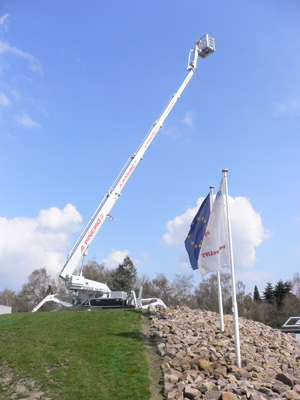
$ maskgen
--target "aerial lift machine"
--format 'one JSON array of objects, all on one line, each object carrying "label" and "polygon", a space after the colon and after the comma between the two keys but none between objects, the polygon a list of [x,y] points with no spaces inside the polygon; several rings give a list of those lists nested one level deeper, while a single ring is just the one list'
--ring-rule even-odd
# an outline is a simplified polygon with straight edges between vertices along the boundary
[{"label": "aerial lift machine", "polygon": [[[111,291],[106,284],[87,279],[83,275],[83,261],[93,240],[102,226],[106,218],[114,220],[110,213],[113,207],[119,198],[123,189],[159,130],[193,75],[197,66],[197,60],[199,56],[202,60],[215,51],[215,40],[207,34],[196,41],[194,49],[190,50],[187,69],[188,73],[182,84],[178,90],[172,97],[160,116],[154,123],[139,147],[136,152],[131,155],[128,160],[99,205],[68,255],[67,261],[60,273],[60,277],[64,280],[68,290],[73,292],[73,296],[69,296],[56,294],[51,294],[44,298],[33,310],[33,312],[37,311],[43,304],[49,301],[56,302],[66,307],[81,306],[92,308],[119,307],[141,307],[145,304],[159,304],[164,305],[160,299],[141,299],[140,293],[137,300],[134,290],[128,294],[121,291]],[[74,275],[75,271],[78,271],[81,262],[79,275]]]}]

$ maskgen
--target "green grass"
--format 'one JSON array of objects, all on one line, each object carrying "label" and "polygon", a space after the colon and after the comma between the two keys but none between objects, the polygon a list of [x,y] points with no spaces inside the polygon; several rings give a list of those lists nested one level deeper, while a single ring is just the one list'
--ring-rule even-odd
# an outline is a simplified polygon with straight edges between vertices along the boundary
[{"label": "green grass", "polygon": [[117,310],[77,311],[28,313],[5,315],[0,315],[0,376],[2,377],[8,369],[14,373],[9,384],[0,383],[0,399],[8,399],[15,388],[18,381],[33,379],[36,387],[45,393],[49,397],[56,400],[83,400],[91,398],[105,400],[142,400],[150,398],[148,368],[141,332],[142,317],[140,310],[121,309]]}]

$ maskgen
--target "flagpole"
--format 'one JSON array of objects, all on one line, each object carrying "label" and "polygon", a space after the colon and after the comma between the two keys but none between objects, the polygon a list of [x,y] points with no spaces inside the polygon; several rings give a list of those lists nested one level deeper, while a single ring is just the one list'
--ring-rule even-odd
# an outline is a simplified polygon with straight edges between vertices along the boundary
[{"label": "flagpole", "polygon": [[[220,276],[220,272],[218,269],[217,274],[218,293],[219,317],[220,319],[220,331],[223,332],[224,330],[224,323],[223,310],[222,293],[221,280]],[[213,192],[214,186],[210,186],[210,210],[212,210],[213,204]]]},{"label": "flagpole", "polygon": [[238,315],[238,311],[236,297],[236,289],[235,280],[234,265],[232,245],[231,232],[231,226],[229,214],[228,201],[228,196],[227,175],[228,169],[222,169],[223,177],[223,181],[225,186],[226,202],[226,207],[227,225],[228,233],[229,255],[229,262],[231,271],[232,285],[232,296],[233,312],[234,328],[235,342],[236,360],[236,364],[240,369],[241,365],[240,346],[239,328]]}]

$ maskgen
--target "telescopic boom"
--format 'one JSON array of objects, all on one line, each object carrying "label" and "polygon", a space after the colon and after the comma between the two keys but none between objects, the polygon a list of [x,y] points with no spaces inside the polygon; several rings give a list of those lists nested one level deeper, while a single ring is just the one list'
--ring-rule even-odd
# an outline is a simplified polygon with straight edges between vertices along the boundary
[{"label": "telescopic boom", "polygon": [[172,97],[160,116],[154,123],[139,147],[135,153],[131,155],[121,171],[108,191],[73,247],[69,254],[65,265],[60,273],[60,277],[67,281],[71,278],[73,273],[79,265],[81,260],[87,253],[89,247],[102,225],[106,218],[112,219],[110,213],[117,200],[118,200],[124,187],[134,171],[159,130],[162,127],[165,120],[177,101],[193,75],[197,66],[197,61],[198,57],[203,59],[215,51],[215,41],[208,34],[197,40],[194,49],[190,50],[189,57],[188,66],[187,70],[189,71],[187,76],[178,90]]}]

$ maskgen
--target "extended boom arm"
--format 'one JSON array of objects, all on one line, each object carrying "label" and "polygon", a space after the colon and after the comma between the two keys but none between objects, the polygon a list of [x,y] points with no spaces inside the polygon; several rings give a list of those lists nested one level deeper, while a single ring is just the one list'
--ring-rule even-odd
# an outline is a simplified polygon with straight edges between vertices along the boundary
[{"label": "extended boom arm", "polygon": [[107,217],[112,218],[109,213],[120,196],[123,189],[138,164],[167,117],[193,75],[197,65],[197,57],[205,58],[210,54],[215,51],[215,46],[214,39],[206,35],[196,41],[195,48],[190,51],[188,66],[188,74],[184,81],[176,93],[172,97],[158,119],[147,134],[136,153],[132,154],[121,171],[88,223],[69,254],[65,265],[60,273],[60,277],[67,281],[78,266],[82,257],[86,255],[89,246],[98,232],[104,221]]}]

